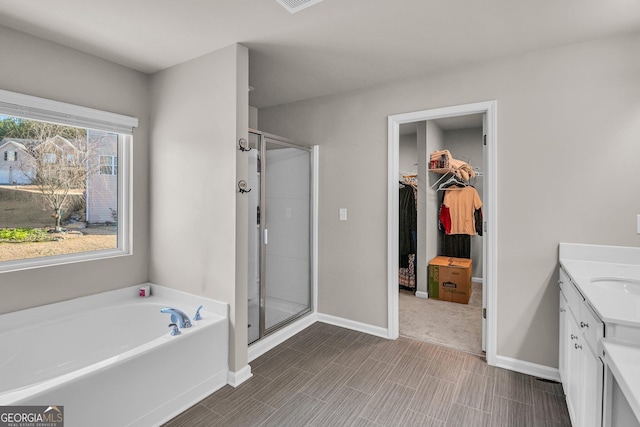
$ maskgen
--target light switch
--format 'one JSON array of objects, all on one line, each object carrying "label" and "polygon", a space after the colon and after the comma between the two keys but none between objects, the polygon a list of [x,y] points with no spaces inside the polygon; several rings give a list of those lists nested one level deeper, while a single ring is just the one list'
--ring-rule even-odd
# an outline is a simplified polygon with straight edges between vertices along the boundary
[{"label": "light switch", "polygon": [[347,221],[347,209],[345,208],[340,208],[339,213],[339,215],[340,221]]}]

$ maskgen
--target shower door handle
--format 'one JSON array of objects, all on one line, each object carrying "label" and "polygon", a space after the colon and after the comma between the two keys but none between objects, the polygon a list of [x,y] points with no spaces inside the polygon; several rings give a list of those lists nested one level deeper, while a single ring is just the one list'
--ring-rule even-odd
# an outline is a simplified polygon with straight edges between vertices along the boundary
[{"label": "shower door handle", "polygon": [[265,245],[268,244],[268,231],[265,227],[263,234],[263,242]]}]

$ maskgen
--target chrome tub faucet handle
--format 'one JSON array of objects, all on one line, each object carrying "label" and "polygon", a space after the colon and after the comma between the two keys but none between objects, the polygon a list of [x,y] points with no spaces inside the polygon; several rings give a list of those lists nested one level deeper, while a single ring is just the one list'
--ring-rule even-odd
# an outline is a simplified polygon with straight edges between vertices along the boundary
[{"label": "chrome tub faucet handle", "polygon": [[170,334],[172,336],[180,335],[181,333],[176,323],[171,323],[167,326],[172,327]]},{"label": "chrome tub faucet handle", "polygon": [[200,305],[197,310],[195,315],[193,319],[195,321],[202,320],[202,316],[200,315],[200,311],[203,307],[204,306]]}]

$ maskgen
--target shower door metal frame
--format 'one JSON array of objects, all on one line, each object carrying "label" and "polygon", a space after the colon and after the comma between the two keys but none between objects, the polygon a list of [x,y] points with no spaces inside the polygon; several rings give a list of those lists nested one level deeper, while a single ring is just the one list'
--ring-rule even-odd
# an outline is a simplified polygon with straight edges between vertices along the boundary
[{"label": "shower door metal frame", "polygon": [[[260,221],[259,234],[260,238],[259,265],[260,273],[259,296],[259,337],[255,342],[291,323],[312,311],[313,307],[313,294],[314,242],[313,224],[315,220],[314,201],[314,153],[313,148],[297,145],[284,138],[257,130],[249,128],[249,133],[257,135],[260,158]],[[274,143],[281,146],[303,150],[309,152],[309,266],[308,277],[309,295],[307,309],[300,312],[266,329],[266,298],[267,288],[266,273],[267,269],[266,260],[266,255],[268,240],[267,218],[268,216],[266,194],[267,196],[267,183],[266,172],[268,168],[267,151],[267,142]],[[267,236],[267,242],[265,245],[265,236]]]}]

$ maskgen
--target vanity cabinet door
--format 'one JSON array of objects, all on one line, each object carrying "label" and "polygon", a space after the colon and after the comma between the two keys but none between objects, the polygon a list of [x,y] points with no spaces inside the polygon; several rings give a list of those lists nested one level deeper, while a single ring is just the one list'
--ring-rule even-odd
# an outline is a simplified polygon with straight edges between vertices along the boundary
[{"label": "vanity cabinet door", "polygon": [[580,335],[578,323],[569,305],[566,315],[566,319],[568,326],[569,337],[566,348],[567,354],[567,364],[563,381],[567,383],[565,389],[567,406],[571,421],[573,426],[582,426],[582,417],[584,399],[583,386],[583,356],[580,347],[582,343]]},{"label": "vanity cabinet door", "polygon": [[581,424],[587,427],[592,426],[601,426],[602,422],[604,367],[603,363],[599,356],[597,351],[598,343],[604,335],[604,325],[591,309],[585,300],[581,306],[579,322],[579,326],[582,333],[581,338],[583,342],[581,346],[581,351],[583,359],[582,371],[583,381],[583,423]]},{"label": "vanity cabinet door", "polygon": [[569,309],[567,319],[570,324],[570,345],[567,349],[568,355],[567,364],[565,375],[568,381],[566,392],[567,405],[573,425],[583,427],[600,427],[602,422],[602,398],[603,376],[603,363],[585,339],[584,335],[580,333],[580,326]]},{"label": "vanity cabinet door", "polygon": [[603,324],[590,308],[580,293],[563,270],[560,269],[560,337],[559,368],[569,413],[573,425],[583,427],[600,427],[602,423],[602,416],[603,364],[597,353],[597,344],[603,335]]},{"label": "vanity cabinet door", "polygon": [[596,351],[592,349],[588,342],[584,340],[580,349],[582,356],[582,385],[581,423],[577,425],[588,427],[600,427],[602,424],[602,394],[603,386],[604,366]]}]

